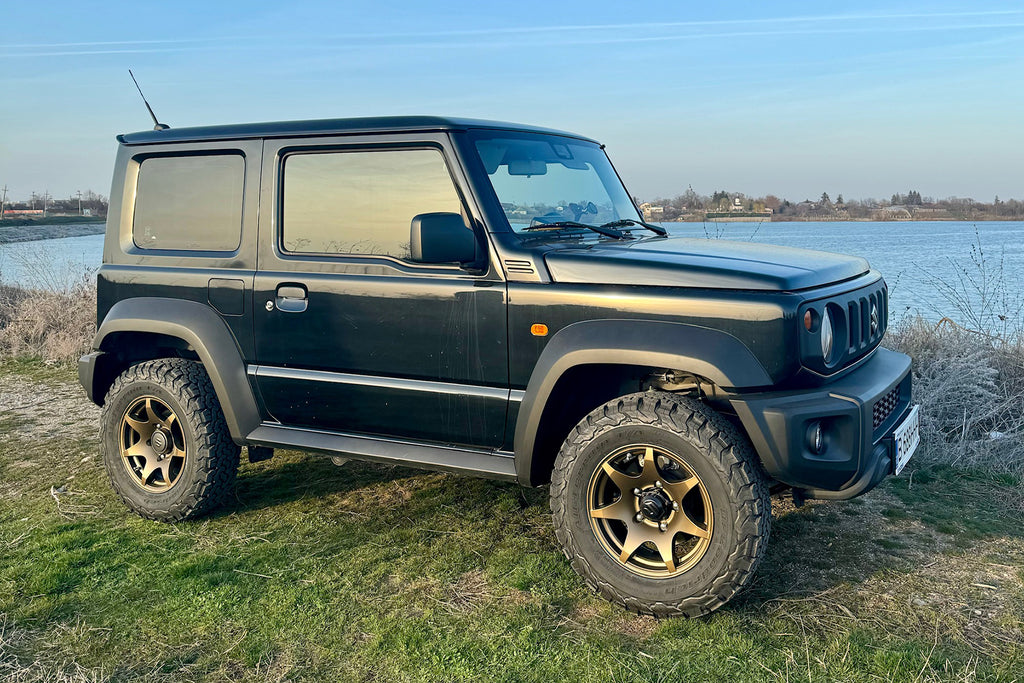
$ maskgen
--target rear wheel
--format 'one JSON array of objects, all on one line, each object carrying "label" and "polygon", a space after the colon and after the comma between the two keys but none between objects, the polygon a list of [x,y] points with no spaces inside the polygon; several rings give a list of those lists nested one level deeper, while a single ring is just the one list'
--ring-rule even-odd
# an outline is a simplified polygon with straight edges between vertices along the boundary
[{"label": "rear wheel", "polygon": [[239,462],[240,448],[232,440],[208,375],[199,363],[182,359],[161,359],[132,366],[116,379],[106,397],[101,417],[101,436],[104,464],[113,488],[127,506],[141,516],[161,521],[180,521],[200,516],[221,505],[232,490]]},{"label": "rear wheel", "polygon": [[697,400],[662,392],[648,392],[621,397],[594,411],[578,424],[564,443],[556,461],[551,488],[551,504],[557,536],[574,568],[602,596],[635,612],[660,616],[705,614],[722,605],[749,583],[764,553],[770,529],[770,501],[764,475],[749,443],[723,416]]}]

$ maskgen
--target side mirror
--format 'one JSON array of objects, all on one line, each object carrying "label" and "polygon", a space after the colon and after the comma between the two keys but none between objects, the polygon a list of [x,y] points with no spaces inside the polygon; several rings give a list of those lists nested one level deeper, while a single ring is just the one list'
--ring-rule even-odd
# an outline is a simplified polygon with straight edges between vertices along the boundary
[{"label": "side mirror", "polygon": [[457,213],[437,212],[416,215],[411,222],[411,231],[410,248],[412,261],[424,263],[466,263],[476,260],[476,238],[474,232],[466,226],[461,215]]}]

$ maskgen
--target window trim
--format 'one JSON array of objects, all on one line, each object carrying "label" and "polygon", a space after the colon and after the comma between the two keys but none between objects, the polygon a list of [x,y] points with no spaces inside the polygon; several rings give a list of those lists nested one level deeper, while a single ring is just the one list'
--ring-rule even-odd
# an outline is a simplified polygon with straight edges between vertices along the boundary
[{"label": "window trim", "polygon": [[288,250],[284,244],[285,165],[289,157],[300,155],[364,152],[431,150],[439,153],[463,212],[473,224],[467,227],[472,230],[477,240],[480,241],[479,221],[475,219],[457,178],[452,169],[452,164],[444,146],[440,142],[416,141],[385,143],[337,144],[316,145],[292,144],[282,147],[277,151],[275,163],[276,172],[274,218],[274,248],[279,259],[293,261],[327,261],[335,263],[364,263],[368,261],[385,261],[389,266],[416,271],[435,270],[467,272],[460,264],[443,264],[421,263],[405,260],[389,254],[373,254],[342,252],[299,252]]},{"label": "window trim", "polygon": [[[247,177],[249,169],[248,158],[244,150],[236,148],[220,148],[208,150],[166,151],[134,155],[131,160],[133,166],[132,173],[132,193],[131,214],[128,229],[131,249],[141,255],[165,256],[179,255],[202,258],[222,258],[237,254],[242,248],[245,229],[245,216],[246,194],[248,188]],[[238,241],[232,249],[192,249],[181,247],[168,248],[164,247],[151,248],[137,243],[135,226],[139,197],[139,183],[144,163],[152,159],[175,159],[195,157],[212,157],[215,156],[232,156],[240,158],[242,162],[242,186],[239,198],[239,212]]]}]

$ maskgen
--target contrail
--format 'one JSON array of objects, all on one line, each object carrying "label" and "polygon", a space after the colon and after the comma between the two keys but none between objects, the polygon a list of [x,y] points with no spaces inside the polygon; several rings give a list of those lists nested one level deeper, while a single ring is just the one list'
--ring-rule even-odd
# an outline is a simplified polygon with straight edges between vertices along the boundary
[{"label": "contrail", "polygon": [[[846,21],[876,21],[963,18],[1023,15],[1024,10],[994,10],[956,12],[822,15],[768,18],[623,23],[611,24],[588,24],[551,26],[503,27],[422,32],[372,33],[325,35],[313,37],[321,40],[360,39],[440,38],[465,36],[510,35],[545,32],[567,32],[687,28],[746,25],[800,23],[830,23]],[[265,41],[269,36],[226,36],[206,38],[182,38],[116,41],[7,44],[0,44],[0,49],[30,49],[148,45],[191,45],[209,42],[230,41]],[[91,54],[76,51],[75,54]]]},{"label": "contrail", "polygon": [[[612,37],[543,38],[539,40],[508,42],[485,41],[429,42],[431,38],[460,37],[566,31],[578,33],[582,30],[656,28],[693,28],[701,26],[777,23],[822,22],[826,21],[906,18],[975,17],[998,15],[1023,15],[1024,11],[976,12],[907,15],[869,15],[752,20],[725,20],[710,22],[666,22],[658,23],[556,27],[486,29],[429,33],[356,34],[318,37],[314,40],[391,40],[403,38],[416,38],[429,41],[370,44],[365,42],[341,44],[309,45],[309,35],[301,50],[332,51],[405,48],[409,49],[492,48],[633,44],[726,38],[831,35],[870,33],[909,33],[1022,28],[1023,22],[931,25],[879,25],[830,28],[826,27],[786,28],[742,31],[688,32],[665,35],[627,35]],[[21,58],[209,51],[214,50],[256,50],[264,48],[264,40],[251,36],[247,38],[196,39],[79,43],[25,46],[0,45],[0,49],[24,49],[29,51],[0,53],[0,58]],[[37,51],[45,47],[62,47],[101,47],[109,49],[82,49]],[[244,41],[236,45],[203,44],[213,42],[220,43],[227,40]],[[283,49],[280,39],[274,49]]]}]

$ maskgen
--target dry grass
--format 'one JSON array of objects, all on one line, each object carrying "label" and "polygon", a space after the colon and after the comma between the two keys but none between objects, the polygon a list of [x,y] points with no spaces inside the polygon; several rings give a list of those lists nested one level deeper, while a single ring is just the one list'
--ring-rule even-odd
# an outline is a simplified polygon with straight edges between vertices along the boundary
[{"label": "dry grass", "polygon": [[30,288],[0,285],[0,358],[34,358],[50,361],[73,361],[89,349],[95,330],[96,304],[96,282],[94,269],[79,271],[72,265],[52,258],[43,242],[33,248],[21,251],[16,258],[21,271],[32,274],[34,286]]},{"label": "dry grass", "polygon": [[914,401],[922,405],[922,456],[932,463],[984,468],[989,471],[1016,474],[1024,473],[1024,340],[1019,337],[1005,339],[984,334],[959,326],[946,319],[936,325],[917,317],[904,321],[891,328],[885,342],[887,346],[910,355],[914,362]]},{"label": "dry grass", "polygon": [[84,281],[63,291],[28,290],[6,287],[0,289],[0,357],[29,357],[52,361],[73,361],[89,349],[95,331],[96,289],[93,283]]}]

